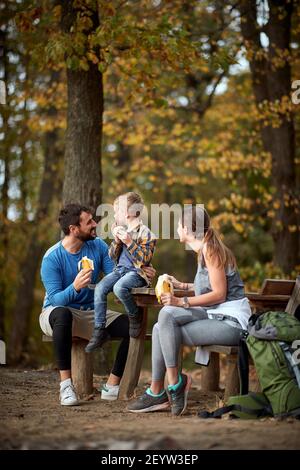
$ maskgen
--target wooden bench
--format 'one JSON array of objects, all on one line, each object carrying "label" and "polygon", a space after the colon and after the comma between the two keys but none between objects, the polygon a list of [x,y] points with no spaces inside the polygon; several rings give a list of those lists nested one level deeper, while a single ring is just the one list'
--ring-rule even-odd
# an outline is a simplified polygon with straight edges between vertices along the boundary
[{"label": "wooden bench", "polygon": [[[71,369],[72,379],[78,395],[80,397],[85,397],[91,395],[93,392],[93,354],[85,352],[85,348],[88,343],[88,340],[78,337],[73,337],[72,340],[71,363]],[[141,366],[139,359],[143,352],[139,349],[135,349],[134,344],[131,348],[131,361],[135,368],[131,367],[124,371],[124,374],[121,382],[122,392],[125,397],[130,395],[129,386],[131,390],[135,382],[134,378],[138,374],[137,381],[141,370],[136,368],[139,364]],[[53,338],[43,334],[42,339],[43,342],[52,342]],[[152,336],[151,334],[146,334],[143,341],[147,340],[151,340]],[[112,338],[113,341],[121,341],[123,338]]]},{"label": "wooden bench", "polygon": [[[260,314],[268,310],[283,310],[287,313],[294,314],[296,309],[300,303],[300,275],[296,281],[292,280],[265,279],[259,293],[248,293],[246,294],[251,304],[254,313]],[[225,392],[224,401],[230,396],[239,394],[240,388],[238,366],[237,362],[238,356],[238,347],[233,347],[213,345],[208,347],[211,352],[211,359],[208,367],[202,369],[201,389],[205,391],[218,390],[220,373],[219,360],[220,353],[227,355],[227,374],[225,386]]]}]

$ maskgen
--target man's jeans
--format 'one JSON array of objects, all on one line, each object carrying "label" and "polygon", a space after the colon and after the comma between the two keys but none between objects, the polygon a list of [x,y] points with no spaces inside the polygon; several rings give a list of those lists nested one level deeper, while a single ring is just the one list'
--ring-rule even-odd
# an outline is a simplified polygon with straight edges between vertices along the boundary
[{"label": "man's jeans", "polygon": [[138,313],[138,308],[131,293],[132,288],[142,287],[146,285],[146,281],[136,272],[125,267],[116,267],[113,272],[105,276],[97,285],[95,289],[95,295],[94,299],[95,309],[95,327],[105,327],[106,320],[107,300],[107,295],[113,291],[116,296],[123,304],[129,316],[136,316]]}]

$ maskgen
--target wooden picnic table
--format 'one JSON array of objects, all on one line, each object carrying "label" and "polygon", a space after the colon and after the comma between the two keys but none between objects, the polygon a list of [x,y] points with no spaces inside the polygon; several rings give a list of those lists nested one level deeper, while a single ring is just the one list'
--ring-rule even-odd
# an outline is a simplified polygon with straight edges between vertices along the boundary
[{"label": "wooden picnic table", "polygon": [[[257,309],[274,307],[276,309],[285,308],[290,297],[289,295],[264,294],[260,293],[250,292],[245,294],[249,300],[253,309]],[[133,294],[136,302],[138,306],[143,307],[150,307],[148,306],[158,307],[162,308],[162,304],[159,304],[156,297],[154,288],[149,288],[144,287],[140,288],[135,288],[131,290]],[[194,291],[180,290],[175,289],[173,294],[179,297],[185,297],[183,296],[191,297],[195,295]]]},{"label": "wooden picnic table", "polygon": [[[164,306],[159,304],[156,297],[154,288],[141,287],[143,288],[136,288],[131,290],[136,302],[143,314],[143,324],[142,331],[139,337],[135,339],[131,338],[126,366],[120,388],[120,398],[125,400],[131,398],[138,383],[140,373],[142,365],[144,350],[144,343],[147,331],[148,309],[150,307],[162,308]],[[245,293],[249,300],[254,313],[259,313],[267,309],[281,310],[285,310],[295,283],[295,281],[287,281],[283,290],[286,294],[274,294],[271,288],[264,289],[264,283],[260,293]],[[202,388],[208,390],[215,387],[219,379],[219,352],[223,352],[229,355],[236,355],[237,347],[221,347],[215,344],[215,347],[211,347],[211,367],[205,368],[204,377],[202,384]],[[195,296],[194,291],[178,290],[174,289],[174,294],[179,297],[185,296],[190,297]],[[228,388],[227,394],[232,392],[236,387],[236,383]],[[236,361],[231,361],[234,369],[236,367]]]}]

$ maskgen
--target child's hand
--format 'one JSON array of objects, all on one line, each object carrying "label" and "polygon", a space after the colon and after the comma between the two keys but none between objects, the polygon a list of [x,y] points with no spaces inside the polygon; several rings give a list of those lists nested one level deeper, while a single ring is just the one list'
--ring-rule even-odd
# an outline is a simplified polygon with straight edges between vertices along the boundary
[{"label": "child's hand", "polygon": [[114,239],[116,243],[121,243],[121,241],[117,234],[117,233],[119,226],[114,222],[111,227],[111,229]]},{"label": "child's hand", "polygon": [[152,282],[156,275],[156,269],[151,266],[144,266],[143,264],[142,268],[149,280]]},{"label": "child's hand", "polygon": [[126,230],[119,228],[121,229],[117,230],[117,235],[120,240],[126,245],[129,246],[132,242],[132,238]]}]

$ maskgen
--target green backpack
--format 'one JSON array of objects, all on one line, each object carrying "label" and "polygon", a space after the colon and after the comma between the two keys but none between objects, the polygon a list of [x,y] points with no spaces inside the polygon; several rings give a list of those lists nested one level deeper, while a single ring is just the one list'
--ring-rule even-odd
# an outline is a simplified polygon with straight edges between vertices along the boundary
[{"label": "green backpack", "polygon": [[[300,321],[295,317],[284,312],[269,311],[259,316],[253,315],[249,321],[248,328],[240,342],[239,355],[239,367],[241,387],[241,395],[230,397],[226,406],[211,413],[205,411],[198,414],[201,418],[217,418],[230,411],[233,417],[248,419],[265,416],[278,416],[282,417],[291,416],[300,417],[300,353],[296,351],[300,344]],[[248,378],[249,372],[248,351],[253,360],[263,393],[248,393]]]},{"label": "green backpack", "polygon": [[246,340],[248,350],[253,360],[258,376],[262,391],[272,406],[273,414],[278,415],[286,414],[300,407],[300,360],[299,353],[297,354],[296,347],[300,345],[300,322],[295,317],[284,312],[273,312],[271,311],[255,318],[251,317],[248,328],[249,335]]}]

